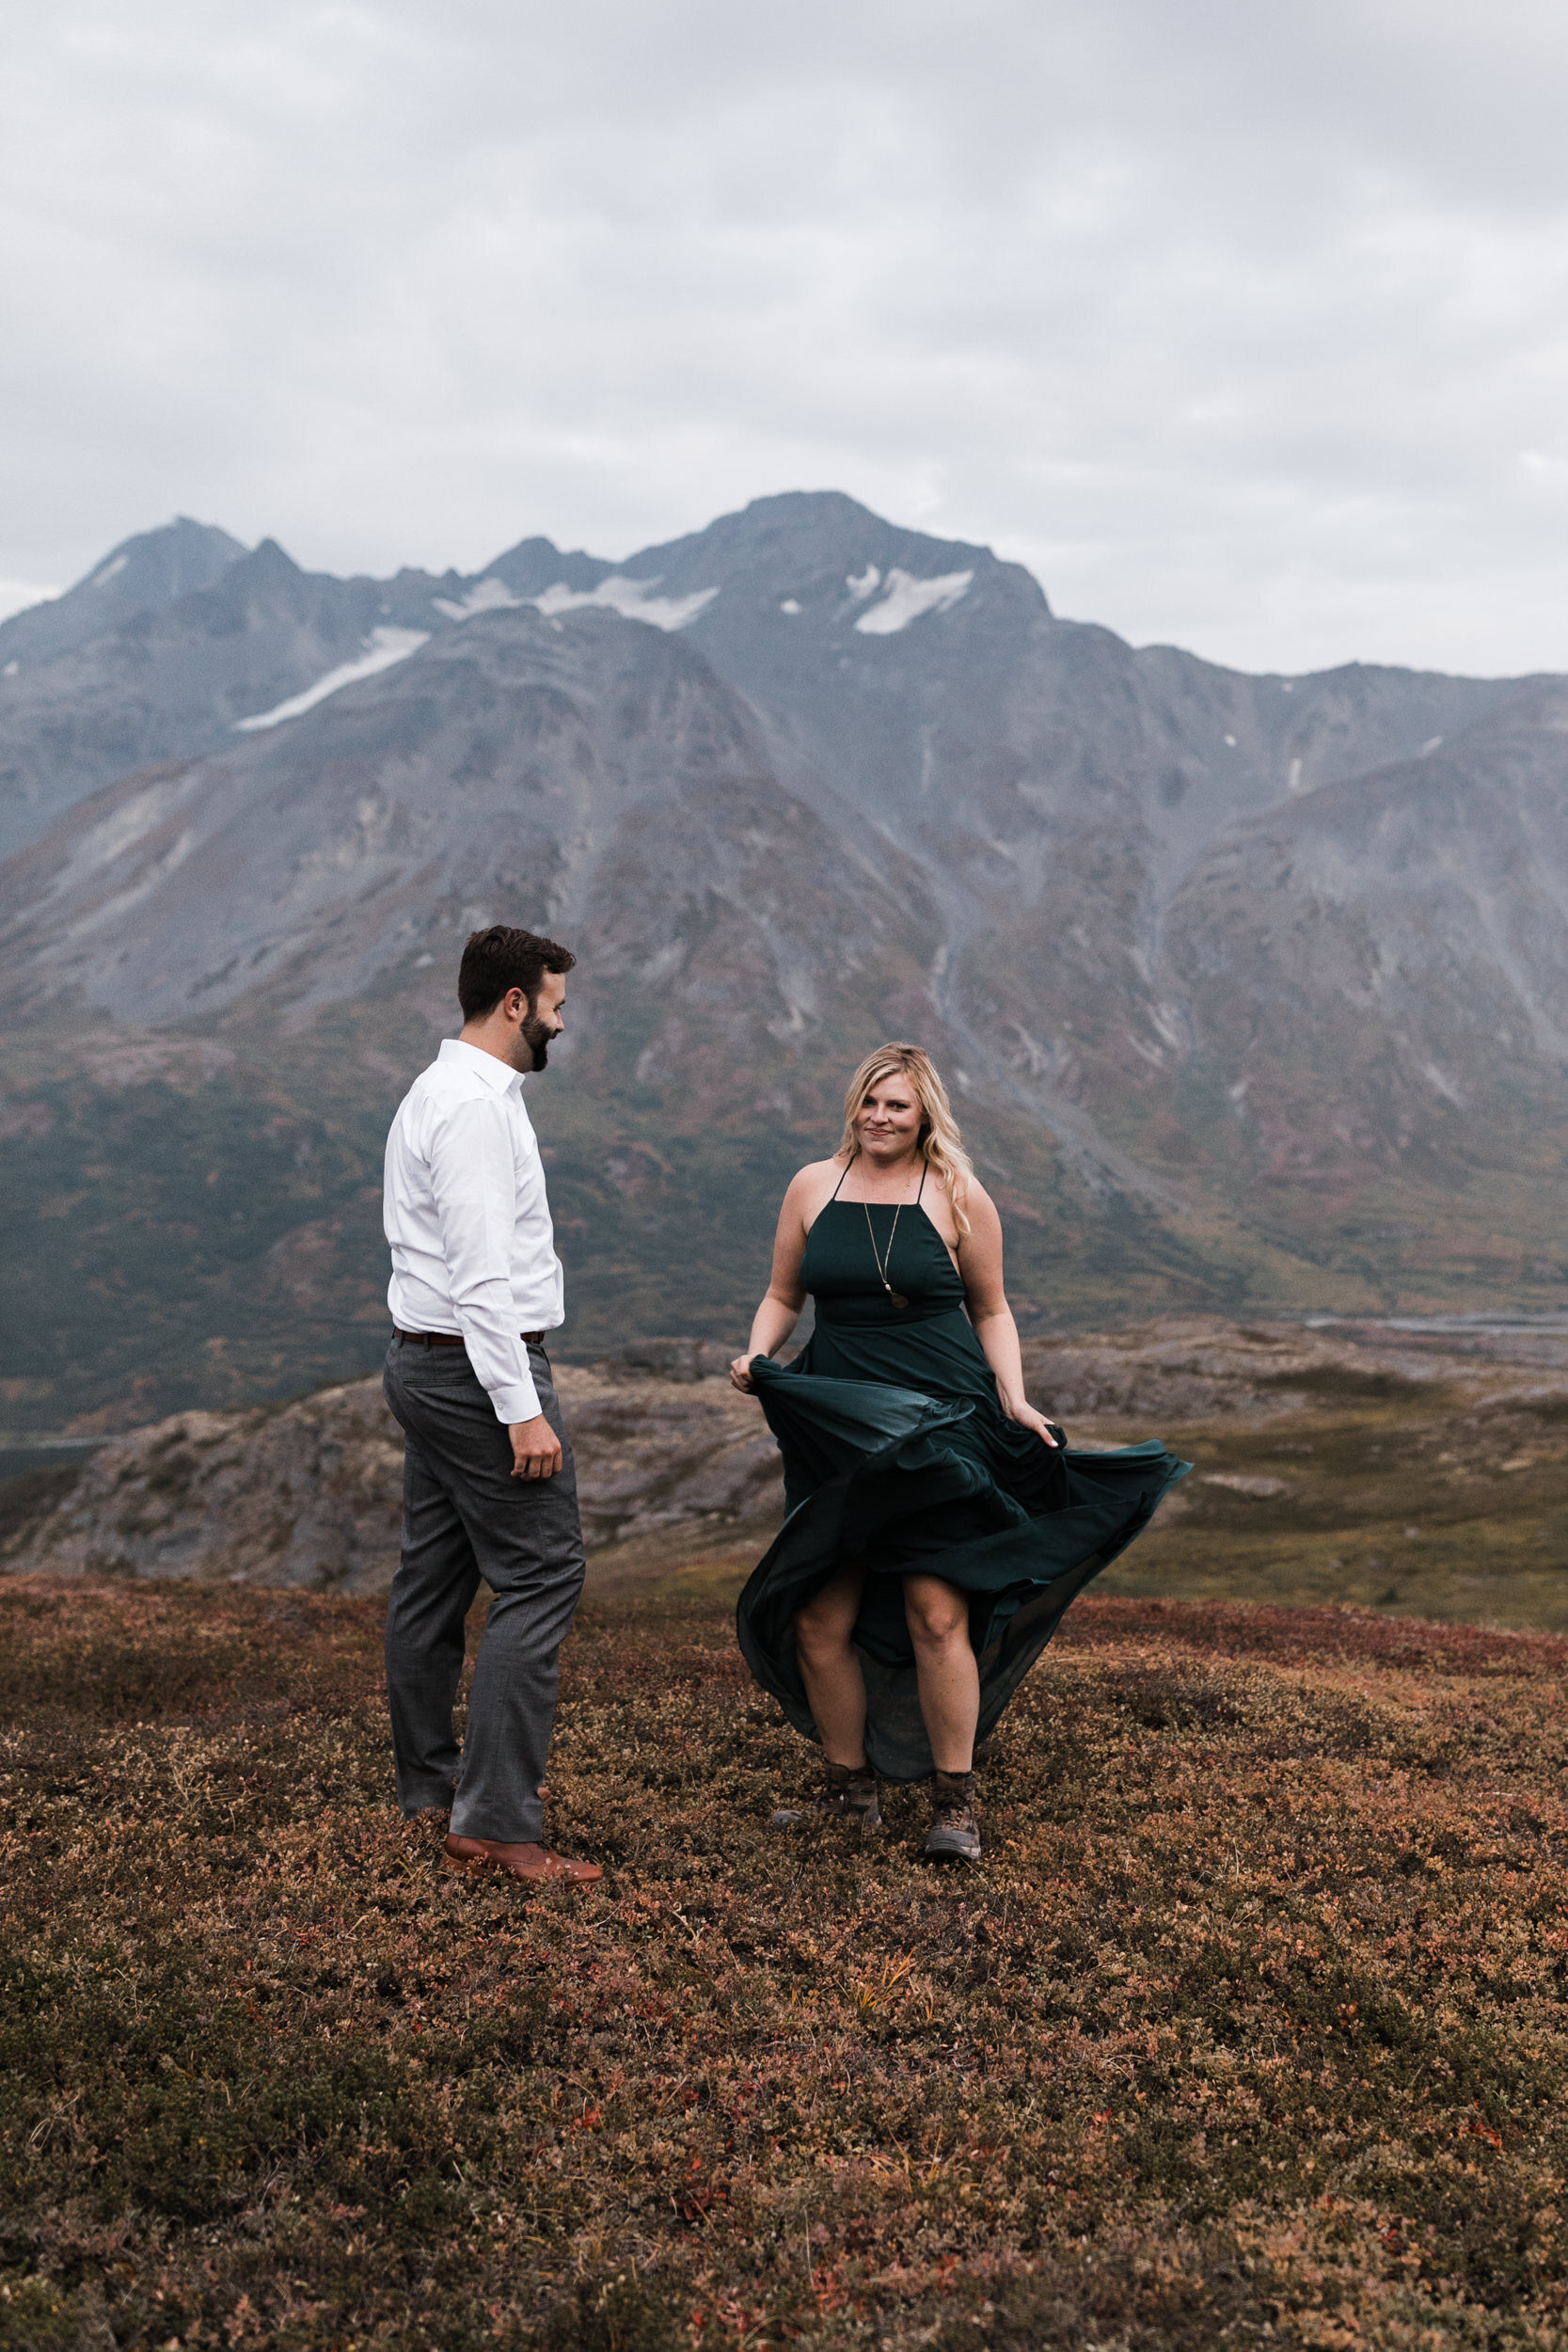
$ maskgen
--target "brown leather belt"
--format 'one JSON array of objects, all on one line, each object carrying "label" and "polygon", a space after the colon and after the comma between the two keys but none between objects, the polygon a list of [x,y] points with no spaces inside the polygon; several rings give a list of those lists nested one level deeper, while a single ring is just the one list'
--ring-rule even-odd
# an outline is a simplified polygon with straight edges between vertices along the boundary
[{"label": "brown leather belt", "polygon": [[[462,1335],[420,1333],[396,1329],[395,1335],[401,1342],[443,1347],[466,1347],[466,1340]],[[543,1346],[546,1335],[543,1330],[518,1334],[525,1343]]]}]

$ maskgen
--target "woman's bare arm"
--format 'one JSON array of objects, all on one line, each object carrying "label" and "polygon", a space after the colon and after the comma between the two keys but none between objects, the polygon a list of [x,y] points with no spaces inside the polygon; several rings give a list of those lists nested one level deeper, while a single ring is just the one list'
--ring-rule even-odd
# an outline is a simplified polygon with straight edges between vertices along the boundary
[{"label": "woman's bare arm", "polygon": [[1000,1220],[993,1203],[977,1180],[970,1179],[962,1200],[972,1231],[959,1238],[958,1262],[971,1318],[986,1357],[996,1377],[999,1399],[1006,1418],[1032,1430],[1051,1446],[1056,1443],[1044,1419],[1026,1400],[1018,1330],[1006,1299],[1003,1282],[1003,1240]]},{"label": "woman's bare arm", "polygon": [[772,1356],[787,1341],[798,1321],[807,1296],[800,1277],[811,1217],[820,1203],[821,1175],[816,1165],[800,1169],[790,1184],[782,1205],[776,1232],[770,1286],[756,1311],[745,1353],[732,1361],[729,1374],[733,1385],[747,1394],[753,1391],[748,1365],[756,1355]]}]

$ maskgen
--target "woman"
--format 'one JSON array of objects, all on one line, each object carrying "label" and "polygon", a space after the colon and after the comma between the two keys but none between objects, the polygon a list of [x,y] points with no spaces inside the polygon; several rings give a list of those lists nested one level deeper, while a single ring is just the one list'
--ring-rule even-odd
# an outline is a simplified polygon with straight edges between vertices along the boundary
[{"label": "woman", "polygon": [[[755,1677],[824,1752],[828,1777],[811,1814],[879,1823],[878,1775],[903,1782],[934,1774],[929,1859],[976,1861],[981,1854],[973,1756],[1077,1593],[1140,1532],[1165,1490],[1189,1469],[1154,1441],[1112,1454],[1075,1452],[1025,1398],[1018,1333],[1004,1293],[1001,1223],[964,1151],[941,1078],[921,1048],[893,1042],[863,1061],[847,1091],[845,1133],[834,1157],[801,1168],[784,1197],[770,1283],[731,1381],[759,1398],[784,1456],[787,1522],[745,1587],[736,1610],[739,1645]],[[810,1294],[816,1306],[814,1336],[787,1367],[775,1360]]]}]

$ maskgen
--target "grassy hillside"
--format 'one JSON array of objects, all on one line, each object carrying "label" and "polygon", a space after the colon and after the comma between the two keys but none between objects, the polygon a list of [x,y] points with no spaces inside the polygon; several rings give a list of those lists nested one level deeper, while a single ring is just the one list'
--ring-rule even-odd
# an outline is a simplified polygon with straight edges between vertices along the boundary
[{"label": "grassy hillside", "polygon": [[916,1792],[895,1793],[884,1837],[799,1842],[764,1825],[808,1755],[746,1681],[727,1629],[727,1587],[710,1573],[584,1609],[572,1645],[552,1796],[559,1834],[609,1867],[587,1899],[440,1882],[432,1836],[390,1812],[373,1603],[155,1586],[7,1585],[0,2250],[0,2345],[515,2347],[956,2347],[1548,2346],[1568,2339],[1565,1708],[1561,1641],[1332,1612],[1102,1597],[1081,1603],[1007,1720],[1005,1760],[987,1776],[989,1862],[976,1875],[935,1877],[912,1860]]},{"label": "grassy hillside", "polygon": [[[1163,1505],[1156,1524],[1116,1569],[1117,1588],[1128,1596],[1305,1605],[1334,1603],[1437,1619],[1568,1632],[1568,1394],[1560,1378],[1502,1375],[1491,1395],[1480,1384],[1411,1382],[1370,1369],[1364,1375],[1336,1370],[1306,1409],[1248,1426],[1212,1422],[1165,1434],[1195,1471]],[[1096,1444],[1147,1433],[1098,1428]]]},{"label": "grassy hillside", "polygon": [[[217,1409],[282,1396],[373,1369],[385,1348],[387,1265],[378,1192],[387,1124],[403,1091],[435,1049],[448,1014],[443,996],[421,974],[371,999],[327,1009],[307,1028],[230,1020],[221,1035],[37,1029],[0,1040],[0,1164],[9,1213],[0,1232],[0,1283],[9,1305],[0,1354],[0,1429],[123,1429],[194,1405]],[[883,1008],[835,1009],[838,1041],[778,1049],[745,1084],[725,1078],[735,1049],[715,1032],[713,1091],[639,1079],[637,1006],[612,1008],[567,1066],[550,1072],[531,1095],[568,1280],[563,1358],[589,1362],[629,1338],[657,1332],[740,1341],[767,1278],[776,1207],[793,1169],[837,1140],[840,1076],[886,1024]],[[1190,1214],[1080,1182],[1042,1130],[995,1106],[964,1112],[984,1170],[1006,1218],[1010,1282],[1025,1329],[1144,1318],[1169,1310],[1254,1311],[1270,1302],[1362,1309],[1431,1302],[1426,1289],[1379,1283],[1375,1252],[1301,1246],[1198,1194]],[[1460,1284],[1470,1303],[1518,1291],[1513,1265]]]}]

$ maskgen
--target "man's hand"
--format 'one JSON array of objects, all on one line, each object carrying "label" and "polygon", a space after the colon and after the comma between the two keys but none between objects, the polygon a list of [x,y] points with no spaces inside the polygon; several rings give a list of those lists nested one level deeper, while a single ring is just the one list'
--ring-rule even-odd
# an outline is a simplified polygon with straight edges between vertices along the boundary
[{"label": "man's hand", "polygon": [[538,1414],[531,1420],[508,1426],[514,1458],[513,1476],[530,1480],[546,1479],[559,1472],[562,1464],[562,1445],[545,1414]]}]

